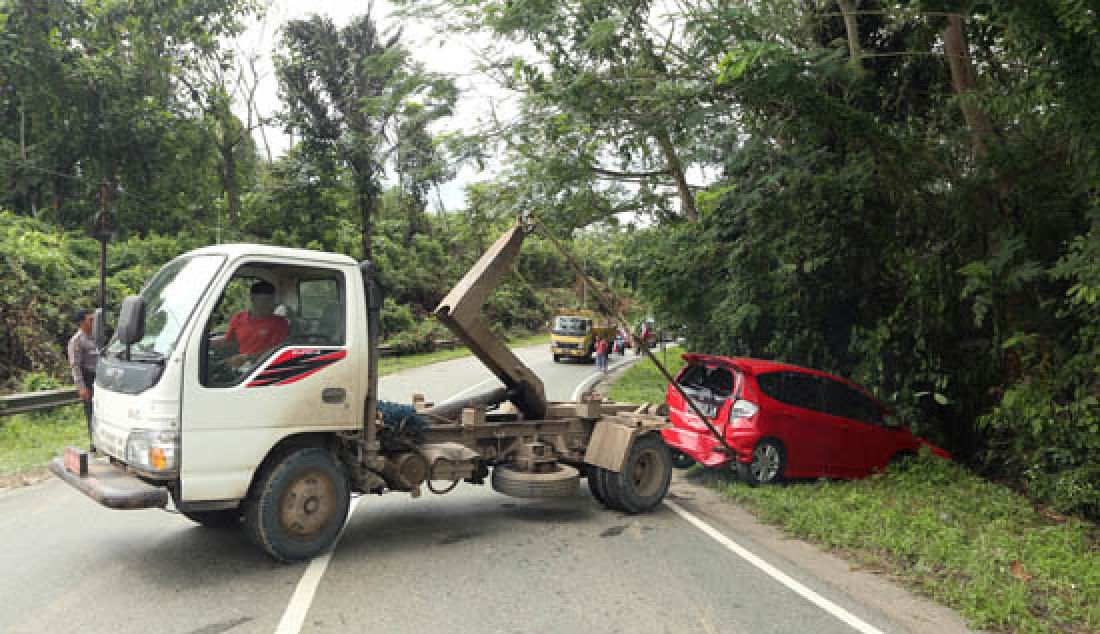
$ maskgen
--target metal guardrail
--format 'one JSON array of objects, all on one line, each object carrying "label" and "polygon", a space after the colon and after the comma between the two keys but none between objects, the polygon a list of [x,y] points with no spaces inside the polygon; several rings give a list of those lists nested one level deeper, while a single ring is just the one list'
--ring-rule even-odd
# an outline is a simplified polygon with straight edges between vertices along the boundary
[{"label": "metal guardrail", "polygon": [[[41,391],[30,393],[0,396],[0,417],[22,413],[46,410],[61,406],[80,402],[78,393],[75,387]],[[431,346],[432,350],[456,348],[457,343],[452,340],[434,340]],[[404,353],[396,346],[380,346],[380,352],[382,356],[400,356]]]},{"label": "metal guardrail", "polygon": [[75,387],[71,387],[24,394],[19,394],[0,396],[0,416],[4,416],[27,412],[38,411],[80,402],[78,392]]}]

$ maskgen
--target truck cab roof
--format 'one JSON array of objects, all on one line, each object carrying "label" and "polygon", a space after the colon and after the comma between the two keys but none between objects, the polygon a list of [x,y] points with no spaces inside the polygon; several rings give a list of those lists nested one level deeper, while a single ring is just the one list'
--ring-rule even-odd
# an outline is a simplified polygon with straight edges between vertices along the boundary
[{"label": "truck cab roof", "polygon": [[356,265],[356,260],[346,255],[307,249],[292,248],[248,243],[231,243],[203,247],[190,251],[187,255],[226,255],[231,260],[252,256],[267,257],[282,259],[305,260],[330,264],[347,265]]}]

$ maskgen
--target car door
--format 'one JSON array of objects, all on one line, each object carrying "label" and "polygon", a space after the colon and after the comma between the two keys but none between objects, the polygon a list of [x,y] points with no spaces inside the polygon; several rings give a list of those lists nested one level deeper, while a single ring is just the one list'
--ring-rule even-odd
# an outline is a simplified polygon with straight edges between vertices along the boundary
[{"label": "car door", "polygon": [[833,428],[836,442],[833,453],[827,457],[832,471],[838,475],[865,475],[868,471],[867,463],[873,427],[867,420],[864,404],[866,397],[844,383],[828,378],[822,378],[825,389],[825,406],[828,423]]},{"label": "car door", "polygon": [[834,450],[831,426],[823,414],[823,386],[818,377],[807,373],[786,370],[782,375],[779,401],[774,404],[770,417],[774,432],[785,445],[787,452],[787,471],[788,475],[811,477],[827,473],[828,457]]}]

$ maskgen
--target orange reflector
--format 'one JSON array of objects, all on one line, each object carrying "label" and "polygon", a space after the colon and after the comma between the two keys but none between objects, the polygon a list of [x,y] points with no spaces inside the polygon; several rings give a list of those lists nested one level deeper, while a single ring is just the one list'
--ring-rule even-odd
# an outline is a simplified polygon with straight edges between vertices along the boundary
[{"label": "orange reflector", "polygon": [[165,470],[167,465],[167,461],[164,448],[152,448],[150,451],[150,463],[154,470]]}]

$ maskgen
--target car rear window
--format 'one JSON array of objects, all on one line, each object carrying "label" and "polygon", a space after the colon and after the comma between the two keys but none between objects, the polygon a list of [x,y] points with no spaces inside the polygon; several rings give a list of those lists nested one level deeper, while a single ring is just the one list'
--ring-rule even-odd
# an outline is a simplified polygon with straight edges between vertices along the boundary
[{"label": "car rear window", "polygon": [[806,409],[820,411],[824,410],[823,403],[822,385],[817,376],[796,372],[784,372],[780,400],[790,405]]},{"label": "car rear window", "polygon": [[689,365],[683,372],[678,381],[682,387],[699,388],[704,387],[707,371],[706,367],[701,365]]}]

